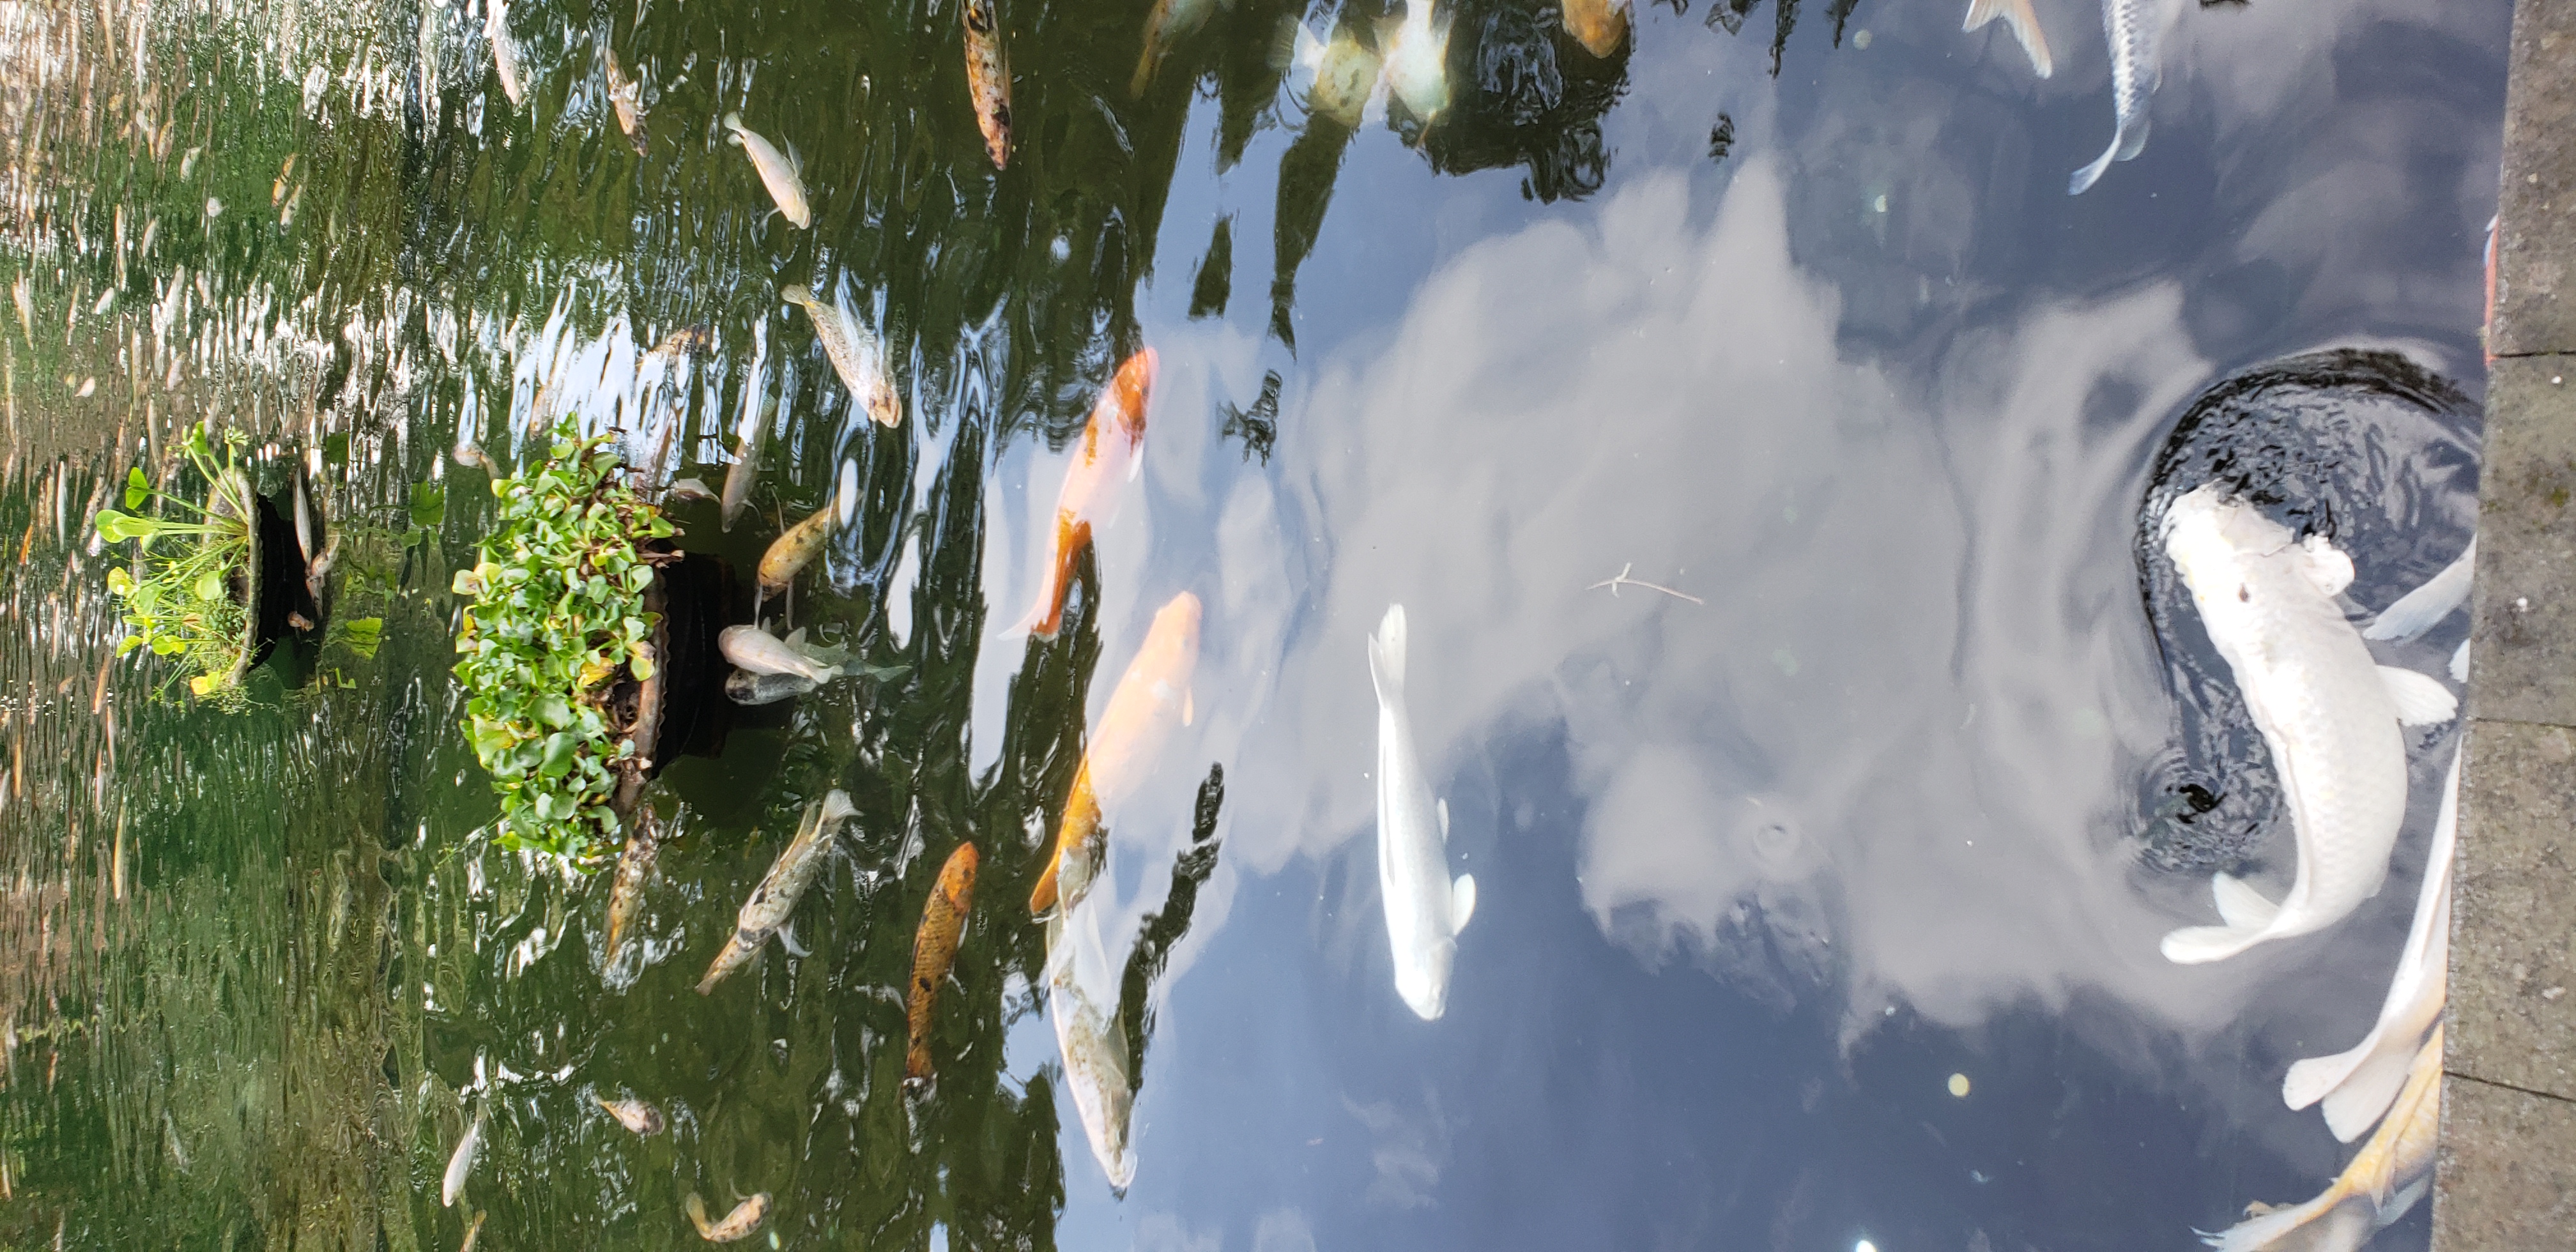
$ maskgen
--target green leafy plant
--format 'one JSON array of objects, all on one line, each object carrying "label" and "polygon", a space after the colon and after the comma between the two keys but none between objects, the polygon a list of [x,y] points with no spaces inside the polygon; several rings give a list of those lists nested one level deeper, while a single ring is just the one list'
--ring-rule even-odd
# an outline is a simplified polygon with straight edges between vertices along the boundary
[{"label": "green leafy plant", "polygon": [[476,567],[457,573],[453,590],[472,598],[462,618],[455,671],[467,691],[464,734],[500,794],[502,813],[497,835],[502,846],[537,848],[594,869],[618,848],[621,823],[610,807],[621,769],[633,764],[629,702],[615,698],[621,687],[653,676],[650,640],[658,619],[643,606],[656,566],[678,558],[641,545],[673,535],[673,527],[625,481],[622,462],[603,435],[584,437],[568,418],[556,426],[549,456],[491,484],[499,505],[495,529],[478,548]]},{"label": "green leafy plant", "polygon": [[[154,489],[138,467],[129,471],[122,501],[126,510],[102,509],[96,519],[97,534],[108,542],[137,541],[134,568],[112,568],[106,582],[130,631],[119,644],[119,656],[145,647],[171,663],[197,697],[230,706],[244,702],[240,682],[251,661],[251,598],[254,592],[253,541],[257,505],[250,482],[236,460],[242,436],[227,432],[219,461],[205,424],[192,429],[180,450],[208,484],[204,504]],[[148,501],[164,506],[163,516],[141,514]]]}]

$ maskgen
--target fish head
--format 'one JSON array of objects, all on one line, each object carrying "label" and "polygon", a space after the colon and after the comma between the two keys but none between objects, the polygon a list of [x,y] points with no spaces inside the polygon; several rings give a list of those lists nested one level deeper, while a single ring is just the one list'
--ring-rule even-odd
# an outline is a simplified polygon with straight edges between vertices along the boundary
[{"label": "fish head", "polygon": [[1148,633],[1184,647],[1194,661],[1203,613],[1202,603],[1194,593],[1184,591],[1176,596],[1159,611]]},{"label": "fish head", "polygon": [[955,903],[965,900],[972,889],[980,866],[980,855],[972,842],[961,845],[951,858],[948,869],[943,875],[942,891]]},{"label": "fish head", "polygon": [[1158,367],[1158,355],[1153,347],[1145,347],[1130,356],[1119,368],[1113,380],[1112,389],[1119,411],[1122,427],[1132,440],[1141,439],[1145,433],[1149,395]]},{"label": "fish head", "polygon": [[1425,1021],[1437,1020],[1445,1014],[1446,996],[1455,954],[1455,940],[1445,938],[1433,943],[1418,946],[1396,965],[1396,984],[1399,995],[1412,1010]]}]

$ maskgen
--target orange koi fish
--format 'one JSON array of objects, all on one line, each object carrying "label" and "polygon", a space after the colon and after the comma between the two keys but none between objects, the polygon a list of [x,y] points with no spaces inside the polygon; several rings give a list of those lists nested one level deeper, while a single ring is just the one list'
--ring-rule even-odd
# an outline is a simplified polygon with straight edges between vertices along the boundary
[{"label": "orange koi fish", "polygon": [[1027,629],[1040,638],[1052,638],[1059,628],[1077,557],[1090,544],[1094,521],[1105,524],[1119,500],[1118,489],[1140,471],[1148,401],[1158,359],[1154,349],[1146,348],[1129,357],[1119,368],[1093,410],[1059,493],[1053,557],[1037,602],[1028,616]]},{"label": "orange koi fish", "polygon": [[1053,849],[1029,901],[1032,915],[1044,914],[1061,902],[1069,908],[1087,895],[1097,864],[1104,805],[1114,805],[1147,775],[1176,722],[1184,725],[1194,719],[1189,686],[1197,657],[1202,609],[1196,595],[1183,591],[1159,611],[1138,654],[1126,670],[1099,719],[1068,796]]},{"label": "orange koi fish", "polygon": [[1006,167],[1011,135],[1008,70],[1000,44],[1000,32],[993,0],[965,0],[962,7],[970,93],[987,150],[997,169]]},{"label": "orange koi fish", "polygon": [[931,1076],[930,1032],[937,993],[952,965],[969,911],[980,856],[972,842],[960,845],[944,863],[917,929],[908,1006],[908,1045],[905,1070],[907,1084],[923,1083]]}]

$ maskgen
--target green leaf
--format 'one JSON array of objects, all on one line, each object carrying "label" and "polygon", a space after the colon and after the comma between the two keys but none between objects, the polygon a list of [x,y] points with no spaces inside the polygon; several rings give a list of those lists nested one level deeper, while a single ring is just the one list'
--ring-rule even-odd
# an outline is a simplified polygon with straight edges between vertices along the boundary
[{"label": "green leaf", "polygon": [[536,714],[545,724],[558,730],[571,724],[573,716],[569,703],[562,695],[549,693],[540,697],[535,709]]},{"label": "green leaf", "polygon": [[150,493],[148,481],[138,466],[129,470],[124,497],[125,506],[128,510],[139,508]]},{"label": "green leaf", "polygon": [[410,518],[415,527],[435,531],[443,525],[445,513],[445,496],[443,483],[414,483],[411,489]]},{"label": "green leaf", "polygon": [[224,582],[221,571],[210,569],[201,574],[195,582],[192,589],[197,598],[203,600],[214,600],[220,598],[224,591]]}]

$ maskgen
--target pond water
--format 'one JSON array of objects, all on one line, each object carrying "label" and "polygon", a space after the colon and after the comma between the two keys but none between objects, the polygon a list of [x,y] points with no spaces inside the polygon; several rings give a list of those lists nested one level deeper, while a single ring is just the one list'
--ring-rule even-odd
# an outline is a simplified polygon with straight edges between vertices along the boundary
[{"label": "pond water", "polygon": [[[2299,866],[2277,773],[2154,535],[2162,506],[2212,476],[2350,553],[2357,623],[2457,557],[2474,525],[2485,227],[2494,210],[2508,3],[2171,5],[2144,150],[2067,194],[2113,133],[2113,72],[2096,8],[2040,0],[2054,75],[1952,3],[1646,4],[1606,57],[1535,0],[1448,2],[1447,104],[1427,122],[1396,93],[1341,119],[1294,36],[1396,45],[1402,5],[994,0],[1010,87],[1008,164],[995,168],[973,107],[959,4],[515,5],[457,3],[0,0],[0,377],[6,385],[0,729],[0,1247],[696,1247],[683,1201],[771,1197],[756,1243],[776,1247],[2176,1249],[2328,1185],[2356,1151],[2279,1093],[2289,1063],[2349,1048],[2373,1023],[2412,919],[2454,727],[2407,729],[2408,812],[2384,886],[2337,926],[2206,965],[2167,962],[2160,936],[2215,921],[2209,873],[2234,869],[2277,898]],[[607,873],[585,877],[490,842],[498,802],[459,729],[453,588],[495,511],[460,442],[521,467],[562,414],[720,488],[748,432],[762,448],[743,518],[675,502],[684,547],[750,569],[781,528],[850,492],[856,509],[780,612],[892,674],[765,707],[654,784],[665,839],[624,953],[605,961]],[[91,521],[133,465],[163,475],[188,423],[243,431],[264,490],[304,472],[349,543],[337,595],[384,618],[376,655],[271,662],[239,713],[199,705],[149,656],[126,656]],[[1185,592],[1202,606],[1186,719],[1108,809],[1105,871],[1068,923],[1134,1090],[1123,1191],[1092,1142],[1051,1014],[1050,933],[1025,911],[1087,742],[1160,609]],[[1367,639],[1401,603],[1410,737],[1475,902],[1436,1021],[1398,996],[1378,863],[1378,716]],[[1053,640],[1023,629],[1053,560],[1053,501],[1111,371],[1155,351],[1144,456],[1097,522]],[[705,996],[692,990],[809,802],[838,787],[858,809],[779,944]],[[943,861],[972,840],[983,868],[933,1033],[935,1082],[903,1084],[914,931]],[[791,283],[847,309],[888,344],[902,424],[874,424],[836,376]],[[790,223],[722,122],[729,112],[800,160],[811,228]],[[2466,628],[2457,615],[2377,659],[2440,676]],[[640,82],[641,152],[619,131],[601,54]],[[653,1102],[669,1129],[638,1138],[594,1101]],[[2424,1247],[2422,1204],[2397,1214],[2371,1247]],[[479,1142],[451,1206],[440,1185],[469,1126]],[[698,326],[703,353],[648,352]]]}]

